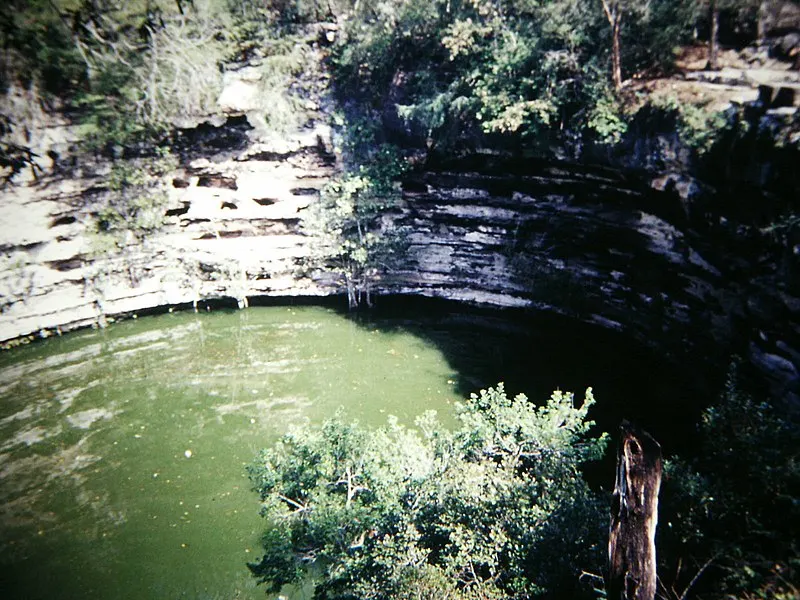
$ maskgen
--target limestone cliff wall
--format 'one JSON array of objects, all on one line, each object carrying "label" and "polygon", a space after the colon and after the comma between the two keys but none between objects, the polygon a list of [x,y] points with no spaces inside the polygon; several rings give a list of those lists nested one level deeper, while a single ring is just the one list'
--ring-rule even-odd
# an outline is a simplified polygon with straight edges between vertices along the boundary
[{"label": "limestone cliff wall", "polygon": [[183,132],[175,147],[181,158],[181,166],[167,177],[168,200],[166,224],[159,232],[124,248],[121,252],[98,249],[95,217],[108,193],[109,163],[88,155],[66,173],[52,167],[37,177],[20,178],[0,191],[0,202],[4,215],[0,231],[0,248],[3,264],[0,280],[0,341],[32,334],[41,335],[82,326],[104,324],[109,316],[160,306],[193,303],[207,298],[230,297],[243,302],[248,295],[316,295],[325,291],[297,273],[297,264],[307,250],[299,225],[303,209],[312,201],[334,168],[322,140],[330,136],[325,128],[312,129],[281,143],[266,143],[255,136],[244,118],[234,118],[218,126],[207,124]]},{"label": "limestone cliff wall", "polygon": [[[796,248],[711,213],[700,184],[675,173],[643,178],[605,167],[518,160],[510,162],[479,155],[411,175],[405,182],[402,204],[391,217],[406,230],[409,247],[404,268],[388,275],[378,284],[379,292],[426,295],[494,306],[512,306],[555,311],[592,324],[618,330],[675,358],[724,364],[734,352],[749,358],[778,394],[794,400],[800,362],[800,306]],[[257,136],[245,117],[232,117],[224,124],[205,124],[181,131],[174,144],[181,166],[168,177],[167,223],[160,232],[119,252],[97,252],[94,219],[108,187],[108,164],[91,156],[61,172],[55,163],[42,174],[20,178],[0,191],[3,214],[0,237],[3,266],[0,277],[0,340],[49,335],[75,327],[104,325],[116,315],[225,297],[244,303],[254,296],[311,296],[335,293],[329,282],[312,279],[300,269],[310,241],[301,230],[304,212],[336,169],[329,130],[322,126],[310,127],[287,141],[268,142]]]},{"label": "limestone cliff wall", "polygon": [[438,171],[421,174],[406,181],[405,205],[398,220],[409,228],[411,244],[408,268],[385,285],[393,290],[502,306],[525,306],[558,312],[589,323],[616,330],[683,363],[723,366],[736,354],[754,365],[777,395],[796,403],[797,370],[800,363],[800,298],[798,253],[767,234],[709,214],[714,199],[705,200],[696,183],[674,173],[647,180],[632,178],[608,168],[518,161],[488,167],[455,162]]}]

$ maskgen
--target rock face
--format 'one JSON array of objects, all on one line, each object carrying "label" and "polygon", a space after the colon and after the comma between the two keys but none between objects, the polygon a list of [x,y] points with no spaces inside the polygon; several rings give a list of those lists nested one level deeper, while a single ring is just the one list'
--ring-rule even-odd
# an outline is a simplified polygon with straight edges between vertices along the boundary
[{"label": "rock face", "polygon": [[[800,360],[800,280],[797,268],[800,240],[782,239],[717,215],[716,201],[699,182],[675,172],[642,179],[607,167],[476,157],[435,165],[406,179],[402,204],[391,217],[406,230],[409,247],[404,268],[382,278],[378,292],[425,295],[500,307],[511,306],[554,311],[592,324],[617,330],[674,358],[724,366],[734,352],[750,359],[776,393],[795,402]],[[0,341],[105,323],[111,316],[158,307],[196,304],[212,298],[233,298],[242,307],[253,296],[314,296],[336,292],[328,283],[312,279],[300,269],[309,243],[301,228],[304,211],[336,169],[329,129],[319,125],[277,145],[259,138],[245,117],[230,116],[222,125],[203,124],[177,133],[173,145],[181,166],[170,176],[166,225],[157,233],[114,253],[97,250],[96,214],[108,189],[109,165],[89,157],[66,173],[52,170],[5,187],[0,194],[4,217],[0,231],[3,266],[0,277]]]},{"label": "rock face", "polygon": [[166,224],[159,232],[114,253],[98,249],[95,218],[108,189],[109,164],[86,157],[86,162],[65,175],[54,171],[5,187],[0,198],[5,213],[0,232],[3,267],[0,277],[0,339],[5,340],[34,333],[45,335],[52,331],[105,323],[108,316],[160,306],[193,303],[209,298],[232,297],[242,305],[253,295],[313,295],[325,292],[309,280],[297,275],[297,261],[305,254],[305,242],[299,227],[302,210],[314,199],[333,170],[333,158],[327,153],[324,141],[331,134],[322,126],[277,146],[247,136],[252,129],[243,118],[234,117],[218,127],[206,124],[179,133],[174,144],[181,157],[181,167],[169,176],[169,204],[166,211]]},{"label": "rock face", "polygon": [[519,161],[492,166],[454,163],[407,181],[402,222],[410,230],[409,268],[385,283],[389,290],[503,306],[528,306],[562,313],[592,324],[613,328],[680,361],[725,365],[735,353],[749,359],[769,381],[775,393],[793,401],[800,346],[797,253],[787,253],[786,245],[764,235],[742,235],[738,224],[727,222],[711,224],[699,191],[675,175],[637,182],[609,169]]}]

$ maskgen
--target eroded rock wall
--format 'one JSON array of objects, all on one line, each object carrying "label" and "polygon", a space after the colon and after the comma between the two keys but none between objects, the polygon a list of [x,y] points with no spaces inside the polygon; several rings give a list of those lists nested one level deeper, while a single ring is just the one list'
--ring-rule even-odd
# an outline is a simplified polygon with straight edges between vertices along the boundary
[{"label": "eroded rock wall", "polygon": [[317,295],[325,291],[298,273],[297,265],[307,247],[299,226],[301,214],[333,172],[335,161],[328,151],[330,131],[323,127],[312,129],[279,144],[266,143],[248,135],[252,129],[242,117],[217,126],[207,124],[183,132],[185,138],[175,142],[182,163],[166,180],[169,198],[164,228],[118,251],[98,248],[96,217],[108,189],[109,162],[88,155],[66,175],[53,169],[6,186],[0,193],[4,215],[0,232],[0,250],[4,264],[0,277],[0,341],[32,334],[41,335],[82,326],[104,324],[109,316],[160,306],[194,303],[207,298],[231,297],[243,304],[252,295]]},{"label": "eroded rock wall", "polygon": [[800,342],[798,253],[770,235],[748,228],[744,234],[740,223],[711,219],[699,188],[673,174],[646,181],[606,168],[519,161],[482,169],[473,164],[453,163],[438,171],[422,174],[406,182],[405,204],[400,221],[410,229],[409,267],[386,285],[393,290],[502,306],[526,306],[558,312],[598,326],[614,329],[685,364],[714,365],[721,369],[737,354],[755,366],[776,394],[796,404]]},{"label": "eroded rock wall", "polygon": [[[800,358],[798,247],[714,214],[713,192],[683,175],[667,174],[646,178],[605,167],[475,156],[411,175],[405,182],[402,204],[391,217],[406,230],[409,247],[404,266],[378,283],[378,292],[425,295],[500,307],[509,306],[548,310],[621,332],[681,361],[706,361],[722,367],[734,353],[746,357],[766,378],[775,394],[795,400]],[[4,264],[0,278],[0,341],[91,325],[102,326],[112,316],[157,307],[191,304],[214,298],[231,298],[243,305],[254,296],[314,296],[337,292],[329,282],[312,279],[301,268],[310,243],[301,228],[304,211],[337,169],[330,132],[325,126],[310,127],[288,141],[265,143],[244,117],[230,117],[226,123],[182,130],[173,143],[181,166],[168,176],[169,200],[166,225],[158,233],[117,253],[96,251],[96,214],[108,189],[109,164],[88,157],[66,174],[55,169],[3,188],[0,198],[4,216],[0,238]]]}]

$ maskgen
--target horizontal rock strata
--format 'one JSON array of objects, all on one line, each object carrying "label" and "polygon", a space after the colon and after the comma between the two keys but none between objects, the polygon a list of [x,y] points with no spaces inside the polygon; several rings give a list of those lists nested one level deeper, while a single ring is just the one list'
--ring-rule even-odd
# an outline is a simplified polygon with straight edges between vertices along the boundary
[{"label": "horizontal rock strata", "polygon": [[[740,224],[714,218],[708,210],[702,186],[680,174],[665,174],[649,181],[607,168],[533,161],[504,161],[477,156],[411,175],[404,183],[403,200],[391,216],[410,244],[403,268],[387,274],[377,284],[377,292],[422,295],[501,307],[527,307],[557,312],[590,323],[619,331],[672,357],[724,365],[735,352],[751,359],[779,394],[795,398],[800,341],[797,253],[763,235],[742,235]],[[169,197],[164,228],[116,253],[97,250],[96,215],[108,190],[109,165],[90,160],[66,174],[54,172],[7,186],[0,193],[4,215],[0,237],[3,265],[0,278],[0,340],[49,334],[77,327],[105,324],[110,317],[157,307],[194,304],[216,298],[231,298],[244,307],[248,298],[328,295],[337,291],[331,279],[310,277],[301,266],[310,244],[302,229],[303,213],[336,170],[329,130],[320,126],[278,146],[253,137],[245,119],[234,118],[219,126],[205,125],[181,132],[173,144],[181,166],[168,176]]]}]

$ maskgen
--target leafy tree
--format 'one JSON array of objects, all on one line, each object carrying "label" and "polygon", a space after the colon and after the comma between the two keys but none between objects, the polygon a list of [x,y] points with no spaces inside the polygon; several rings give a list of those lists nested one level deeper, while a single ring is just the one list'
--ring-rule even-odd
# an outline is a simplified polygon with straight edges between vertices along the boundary
[{"label": "leafy tree", "polygon": [[556,593],[574,598],[581,567],[597,568],[601,560],[605,520],[579,473],[580,464],[601,457],[607,437],[590,437],[587,411],[594,401],[590,389],[581,407],[574,404],[572,394],[555,392],[546,404],[537,408],[522,395],[510,399],[501,385],[472,395],[457,411],[460,426],[453,432],[443,427],[431,411],[418,418],[415,429],[404,428],[393,418],[380,430],[367,430],[338,416],[320,426],[292,430],[276,446],[263,451],[248,471],[262,501],[262,514],[268,521],[262,561],[251,565],[252,572],[273,591],[313,574],[317,598],[513,598]]},{"label": "leafy tree", "polygon": [[[406,132],[429,149],[448,151],[487,142],[496,147],[505,143],[548,147],[553,138],[563,143],[585,133],[609,141],[617,140],[625,128],[613,87],[620,88],[624,75],[649,69],[668,70],[674,59],[676,46],[691,37],[696,18],[695,0],[607,0],[603,1],[557,0],[542,3],[531,0],[470,0],[457,1],[387,0],[372,12],[350,13],[332,53],[336,87],[345,104],[355,110],[358,100],[387,119],[394,108]],[[610,56],[614,75],[610,78],[605,65]]]},{"label": "leafy tree", "polygon": [[769,403],[757,401],[740,389],[735,364],[731,368],[725,390],[720,401],[704,411],[699,428],[701,443],[697,456],[690,460],[672,459],[666,466],[661,502],[662,511],[658,544],[662,554],[660,571],[666,597],[675,600],[697,594],[729,598],[797,598],[800,565],[796,535],[792,525],[800,522],[800,468],[797,461],[800,438],[796,423]]},{"label": "leafy tree", "polygon": [[674,120],[675,126],[680,135],[680,139],[697,153],[701,157],[707,155],[721,136],[722,132],[729,131],[732,127],[724,111],[716,111],[705,105],[698,105],[682,103],[673,95],[669,94],[663,96],[652,98],[647,105]]},{"label": "leafy tree", "polygon": [[611,46],[612,80],[615,90],[621,90],[625,72],[637,72],[648,69],[669,70],[675,57],[675,51],[680,44],[688,42],[691,38],[697,15],[697,0],[600,0],[607,21],[611,29]]},{"label": "leafy tree", "polygon": [[396,181],[406,166],[394,148],[384,144],[374,155],[371,163],[354,168],[325,186],[318,202],[313,205],[304,221],[305,232],[313,238],[308,265],[311,269],[321,267],[328,273],[333,273],[343,281],[349,307],[353,309],[363,304],[372,306],[372,285],[384,274],[400,263],[404,248],[401,232],[390,221],[383,218],[386,213],[394,208],[399,200],[399,185]]}]

